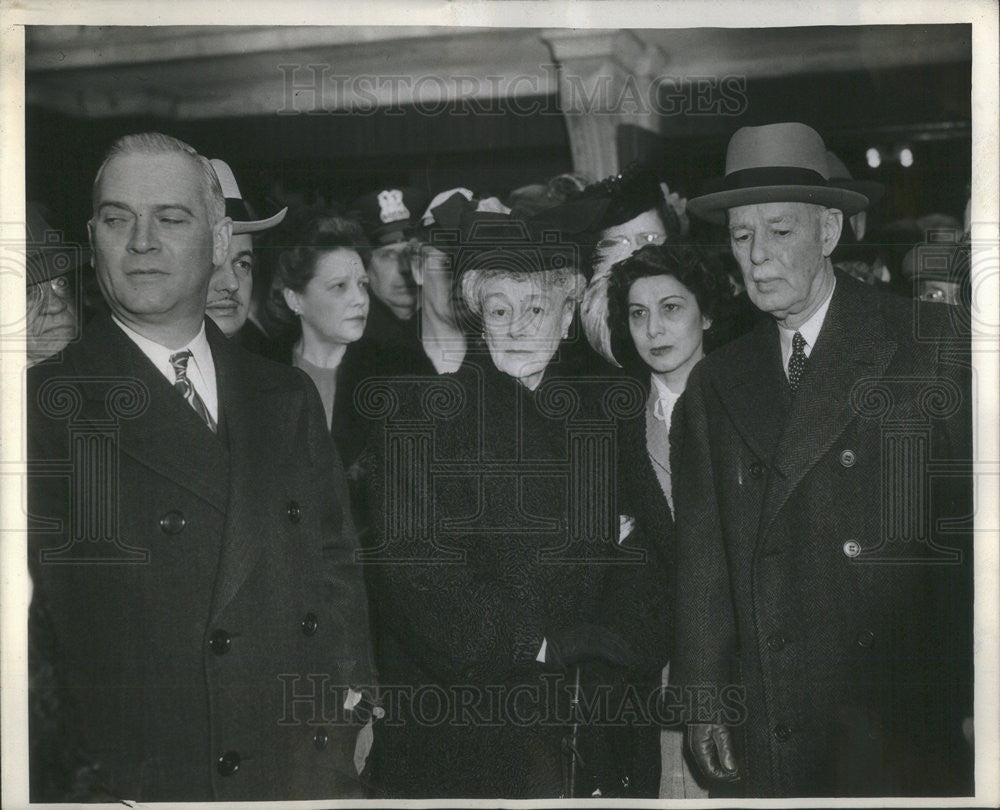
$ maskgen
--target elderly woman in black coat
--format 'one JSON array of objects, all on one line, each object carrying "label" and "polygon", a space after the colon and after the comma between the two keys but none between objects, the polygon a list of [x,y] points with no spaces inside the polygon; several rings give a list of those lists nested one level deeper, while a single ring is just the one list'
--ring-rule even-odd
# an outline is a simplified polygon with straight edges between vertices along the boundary
[{"label": "elderly woman in black coat", "polygon": [[584,287],[580,249],[565,234],[585,226],[599,208],[586,201],[524,220],[454,197],[434,211],[437,221],[456,230],[452,244],[457,286],[481,334],[459,372],[426,379],[370,381],[359,393],[359,404],[383,420],[372,481],[377,543],[370,546],[365,559],[376,615],[378,656],[386,718],[376,734],[376,776],[385,795],[414,798],[539,798],[616,793],[603,735],[594,722],[573,736],[570,703],[580,668],[580,687],[598,721],[650,723],[656,697],[626,689],[633,670],[665,663],[667,592],[655,552],[622,544],[616,485],[619,422],[642,413],[643,389],[626,378],[592,379],[563,375],[560,361]]},{"label": "elderly woman in black coat", "polygon": [[[682,245],[663,244],[645,246],[610,267],[605,277],[595,277],[588,291],[592,305],[582,321],[590,343],[612,364],[622,367],[629,375],[642,382],[646,394],[643,418],[624,423],[620,435],[622,508],[640,531],[657,539],[664,566],[672,571],[673,532],[669,433],[673,408],[685,388],[689,373],[705,353],[706,339],[711,340],[713,324],[730,293],[721,269],[711,266],[697,249]],[[660,798],[697,798],[708,794],[694,779],[691,770],[683,760],[680,731],[668,729],[661,736],[663,778],[660,787]]]}]

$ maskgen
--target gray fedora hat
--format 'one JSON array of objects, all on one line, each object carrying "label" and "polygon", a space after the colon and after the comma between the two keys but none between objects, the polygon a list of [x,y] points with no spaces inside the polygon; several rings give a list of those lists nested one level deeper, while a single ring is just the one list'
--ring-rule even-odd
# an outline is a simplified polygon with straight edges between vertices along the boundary
[{"label": "gray fedora hat", "polygon": [[788,122],[739,129],[731,138],[727,150],[725,176],[707,184],[704,193],[688,201],[688,210],[698,217],[717,224],[725,224],[727,209],[738,206],[775,202],[797,202],[812,203],[841,210],[846,218],[863,210],[872,202],[867,195],[831,179],[826,147],[819,133],[803,123]]}]

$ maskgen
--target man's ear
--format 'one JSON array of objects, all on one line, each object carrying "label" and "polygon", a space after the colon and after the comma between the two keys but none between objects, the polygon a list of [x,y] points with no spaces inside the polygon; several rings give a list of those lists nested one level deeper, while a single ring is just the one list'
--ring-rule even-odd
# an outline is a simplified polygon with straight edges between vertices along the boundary
[{"label": "man's ear", "polygon": [[223,217],[216,225],[213,229],[213,265],[218,266],[224,264],[228,259],[229,252],[232,235],[232,220],[228,217]]},{"label": "man's ear", "polygon": [[840,209],[826,208],[821,215],[821,220],[820,224],[824,258],[829,258],[836,247],[839,241],[843,226],[843,214]]}]

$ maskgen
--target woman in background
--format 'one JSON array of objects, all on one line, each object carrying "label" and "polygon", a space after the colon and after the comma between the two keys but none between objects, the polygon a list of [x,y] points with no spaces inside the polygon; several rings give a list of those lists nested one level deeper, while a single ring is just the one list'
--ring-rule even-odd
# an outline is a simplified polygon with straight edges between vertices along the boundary
[{"label": "woman in background", "polygon": [[369,309],[368,276],[365,268],[371,251],[360,225],[352,220],[337,217],[321,216],[308,221],[280,255],[266,304],[266,314],[279,343],[278,358],[303,370],[316,385],[351,491],[352,512],[359,535],[363,534],[369,522],[361,488],[361,460],[368,424],[353,406],[354,390],[368,375],[372,363],[358,343],[366,325]]},{"label": "woman in background", "polygon": [[[719,316],[720,304],[730,295],[727,281],[692,247],[666,244],[644,247],[610,267],[601,291],[591,297],[592,306],[583,324],[593,348],[645,385],[648,394],[644,417],[627,424],[620,435],[620,488],[626,516],[635,522],[637,530],[654,539],[669,577],[672,573],[673,535],[669,441],[672,408],[684,390],[690,371],[705,354],[705,335]],[[661,736],[662,771],[660,798],[706,797],[708,793],[695,783],[690,770],[683,761],[682,735],[679,730],[665,729]],[[659,682],[661,672],[649,670],[645,675]],[[633,733],[644,736],[643,728]]]}]

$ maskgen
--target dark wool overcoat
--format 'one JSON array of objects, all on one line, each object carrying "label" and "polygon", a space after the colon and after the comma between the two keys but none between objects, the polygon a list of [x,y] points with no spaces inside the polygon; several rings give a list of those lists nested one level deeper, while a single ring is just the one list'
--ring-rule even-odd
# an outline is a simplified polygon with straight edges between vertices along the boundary
[{"label": "dark wool overcoat", "polygon": [[315,389],[303,373],[250,354],[222,336],[210,319],[204,323],[217,372],[219,431],[214,433],[109,316],[98,316],[58,362],[33,368],[28,379],[30,557],[33,588],[31,641],[33,786],[39,799],[95,798],[161,801],[328,799],[361,795],[353,760],[358,728],[340,708],[347,686],[372,686],[374,677],[365,591],[347,506],[345,483]]},{"label": "dark wool overcoat", "polygon": [[[535,392],[496,370],[488,357],[466,363],[458,372],[437,377],[374,381],[363,392],[364,405],[384,418],[375,446],[377,462],[371,476],[377,542],[365,554],[375,614],[379,668],[387,714],[377,746],[381,789],[389,796],[420,798],[554,798],[564,793],[563,740],[570,730],[565,674],[535,661],[545,638],[581,623],[600,625],[625,637],[636,654],[628,672],[585,667],[584,683],[589,696],[603,683],[605,703],[589,710],[619,725],[653,721],[647,684],[666,662],[668,592],[658,544],[666,538],[635,534],[621,543],[619,515],[633,508],[617,496],[621,462],[617,432],[623,419],[642,418],[646,392],[635,381],[561,377],[559,363],[551,364]],[[584,731],[580,745],[588,750],[578,785],[589,787],[610,761],[605,742]]]},{"label": "dark wool overcoat", "polygon": [[704,688],[699,698],[707,714],[691,718],[727,723],[736,730],[743,779],[739,789],[749,796],[941,795],[970,792],[969,747],[961,733],[962,718],[971,714],[971,600],[970,389],[967,345],[953,338],[952,323],[962,312],[888,296],[847,277],[838,277],[829,309],[796,394],[792,396],[782,368],[777,325],[762,320],[752,332],[706,357],[693,372],[675,413],[675,497],[678,555],[673,683]]}]

